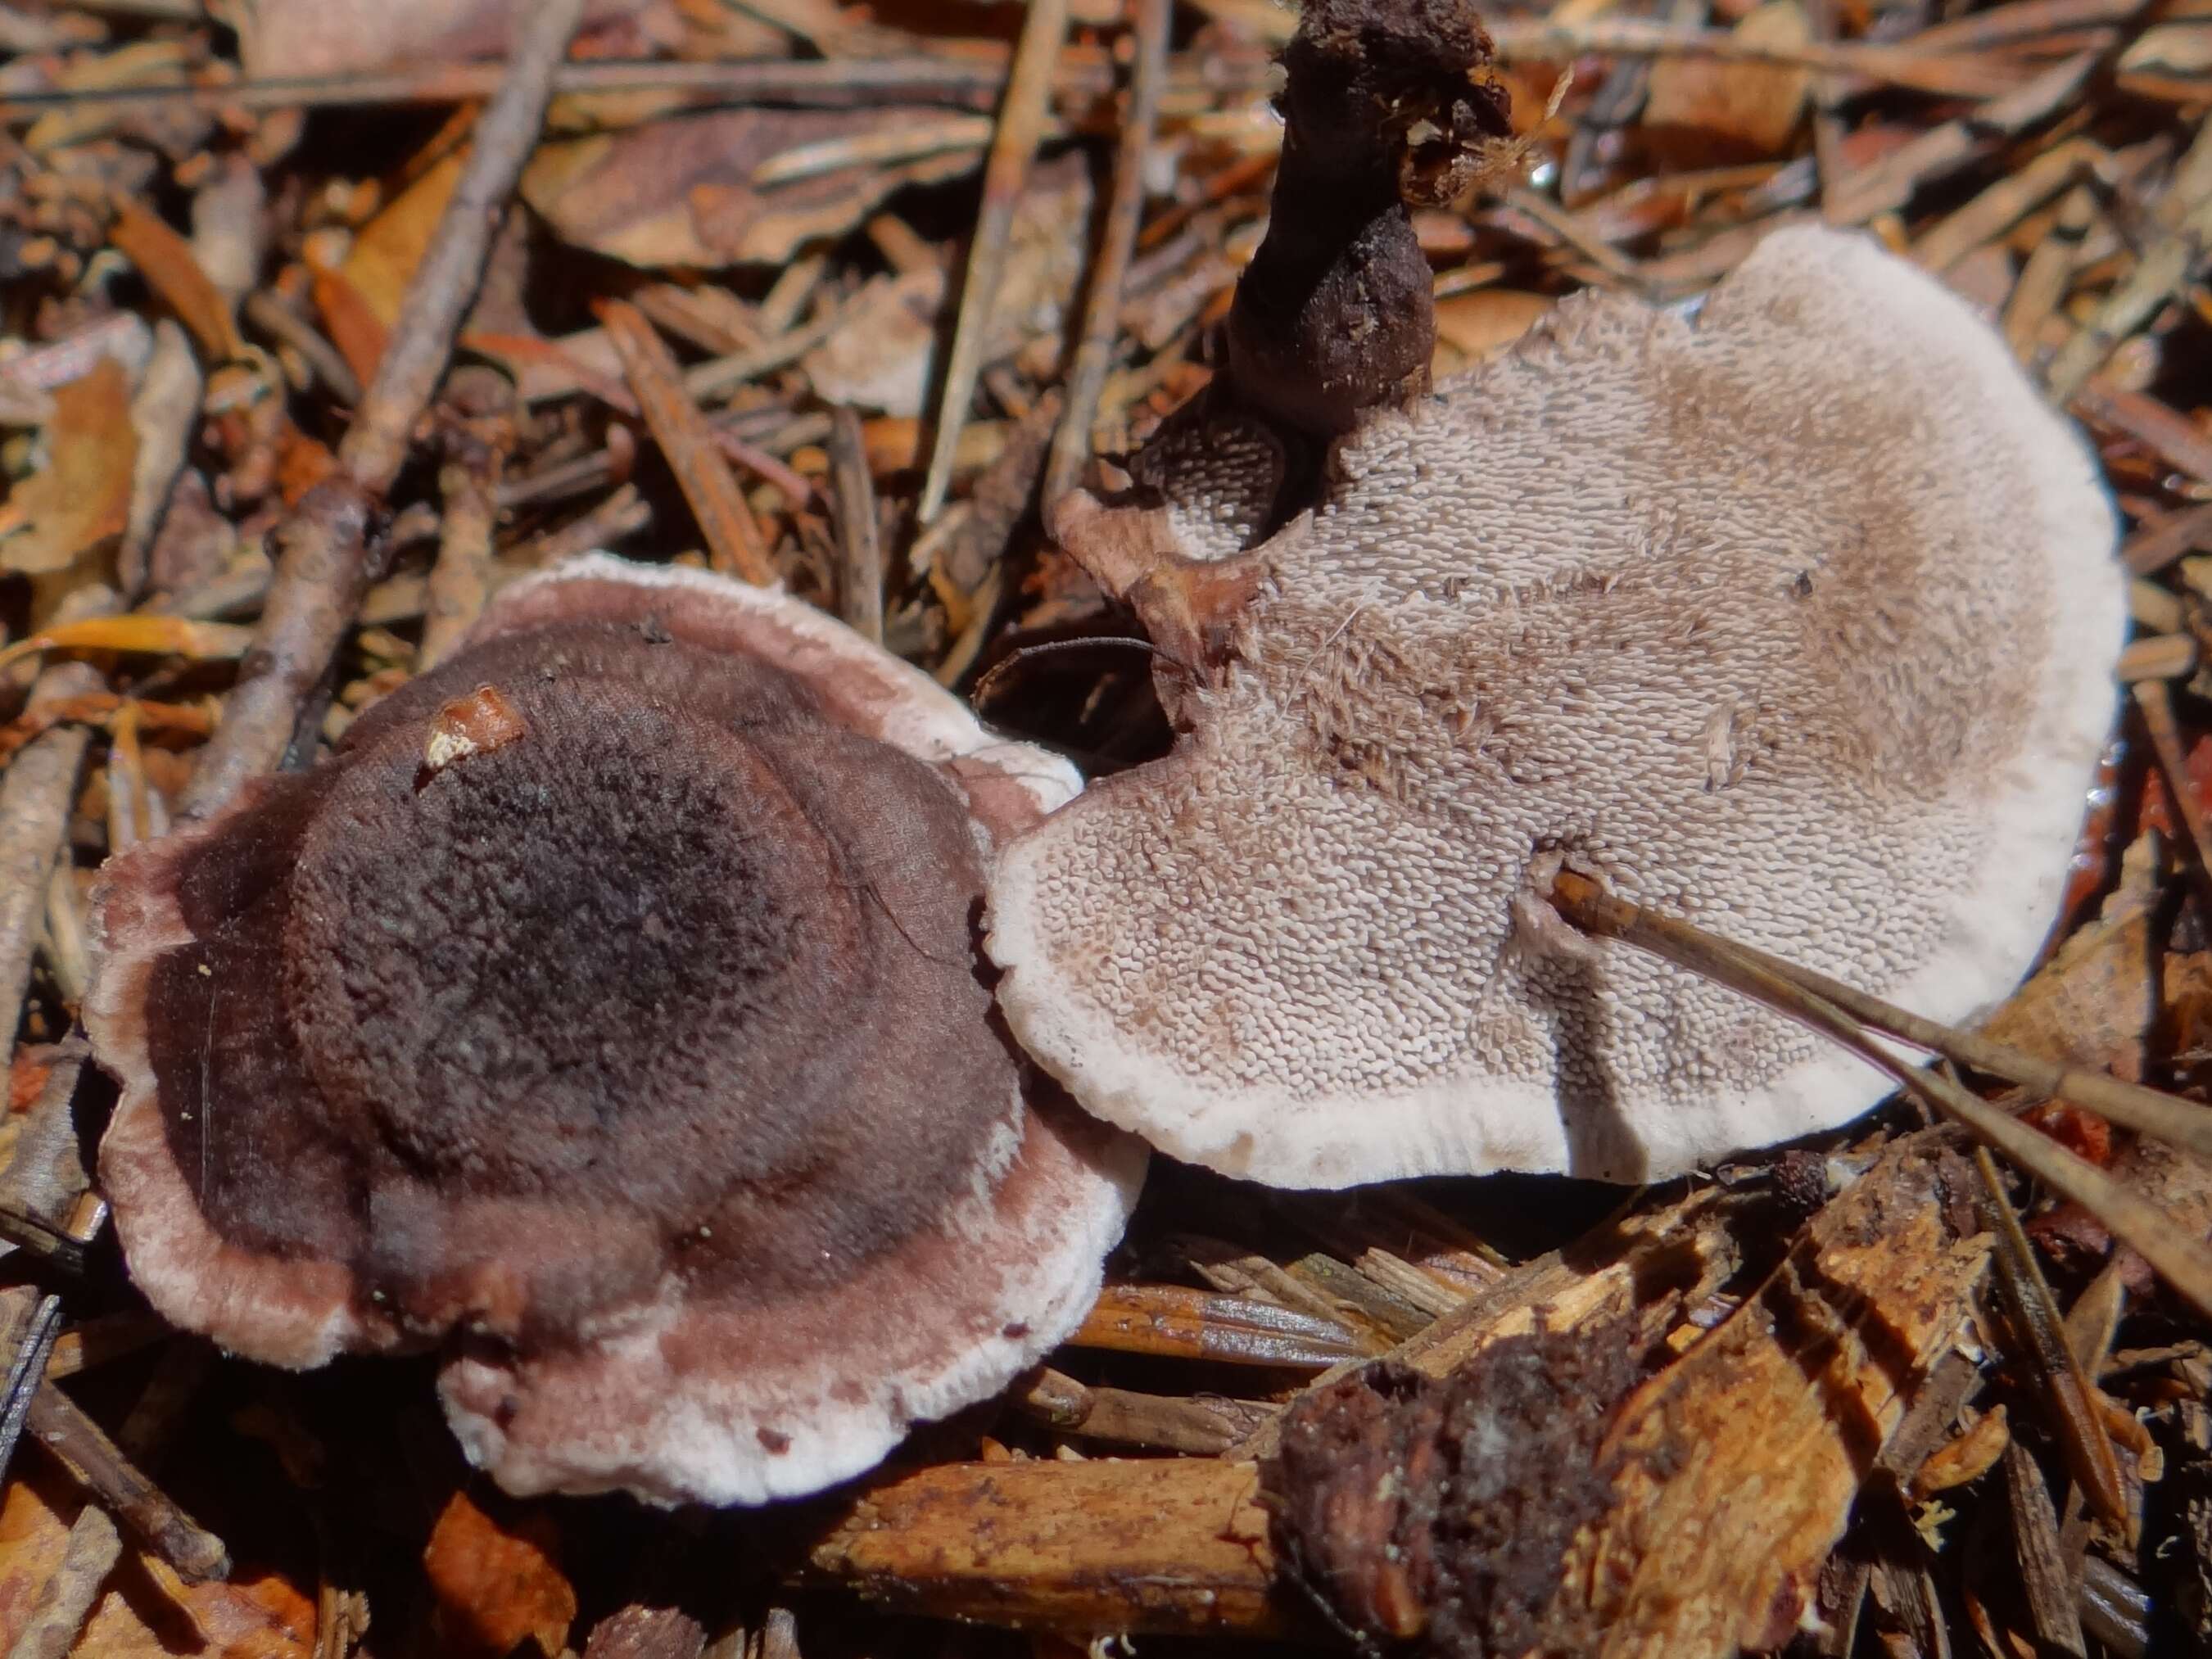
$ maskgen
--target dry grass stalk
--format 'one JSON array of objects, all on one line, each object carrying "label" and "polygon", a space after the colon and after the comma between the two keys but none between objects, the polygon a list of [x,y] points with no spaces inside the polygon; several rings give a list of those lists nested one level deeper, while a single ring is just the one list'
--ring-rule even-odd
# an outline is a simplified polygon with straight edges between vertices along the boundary
[{"label": "dry grass stalk", "polygon": [[878,502],[859,417],[848,408],[835,410],[829,451],[837,533],[839,613],[846,623],[871,641],[881,644],[884,635],[884,585],[885,574]]},{"label": "dry grass stalk", "polygon": [[601,307],[601,320],[621,356],[629,380],[655,440],[676,474],[708,544],[710,565],[759,586],[773,586],[778,575],[763,532],[702,414],[686,388],[672,355],[642,313],[625,302],[613,300]]},{"label": "dry grass stalk", "polygon": [[[1565,917],[1590,931],[1638,945],[1727,985],[1818,1030],[1893,1077],[1904,1089],[2067,1197],[2081,1204],[2147,1258],[2176,1290],[2202,1310],[2212,1310],[2212,1251],[2197,1239],[2175,1232],[2163,1212],[2073,1152],[1974,1097],[1942,1075],[1907,1066],[1874,1038],[1855,1014],[1814,985],[1834,983],[1605,894],[1585,878],[1565,872],[1557,884],[1553,899]],[[2170,1121],[2185,1144],[2191,1144],[2204,1133],[2190,1103],[2170,1098],[2162,1109],[2139,1101],[2155,1093],[2081,1073],[2071,1087],[2085,1105],[2100,1099],[2117,1114]],[[1969,1050],[2006,1061],[2002,1073],[2039,1069],[2039,1064],[1956,1034],[1929,1044],[1949,1057],[1964,1057]],[[1891,1012],[1880,1027],[1916,1043],[1920,1038],[1893,1028],[1910,1024],[1932,1038],[1940,1028]]]},{"label": "dry grass stalk", "polygon": [[1085,306],[1079,341],[1066,375],[1066,404],[1052,441],[1044,476],[1044,496],[1054,500],[1075,486],[1091,448],[1091,428],[1121,330],[1121,310],[1128,270],[1141,225],[1146,192],[1146,162],[1154,138],[1167,63],[1171,0],[1137,0],[1132,23],[1133,50],[1110,195],[1098,245],[1086,282]]},{"label": "dry grass stalk", "polygon": [[1027,8],[984,171],[982,198],[969,244],[960,307],[938,408],[930,459],[917,505],[917,517],[924,525],[937,517],[949,490],[961,432],[967,420],[981,368],[984,331],[998,298],[1012,222],[1043,125],[1051,89],[1051,68],[1060,51],[1067,25],[1067,0],[1034,0]]}]

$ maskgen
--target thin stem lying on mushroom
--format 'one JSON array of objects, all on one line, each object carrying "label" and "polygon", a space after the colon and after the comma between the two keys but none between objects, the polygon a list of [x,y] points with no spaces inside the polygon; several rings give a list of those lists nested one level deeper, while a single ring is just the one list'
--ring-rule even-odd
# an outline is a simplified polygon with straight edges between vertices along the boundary
[{"label": "thin stem lying on mushroom", "polygon": [[1562,871],[1553,882],[1552,902],[1566,920],[1589,933],[1630,944],[1741,993],[1817,1031],[1893,1078],[1901,1087],[2053,1189],[2090,1211],[2118,1237],[2138,1251],[2176,1291],[2202,1310],[2212,1311],[2212,1251],[2177,1229],[2165,1213],[2087,1161],[1942,1076],[1909,1064],[1875,1039],[1875,1030],[1929,1049],[1960,1063],[2039,1086],[2118,1123],[2198,1151],[2207,1110],[2187,1101],[2073,1068],[2057,1067],[2008,1048],[1906,1013],[1826,978],[1607,893],[1585,876]]}]

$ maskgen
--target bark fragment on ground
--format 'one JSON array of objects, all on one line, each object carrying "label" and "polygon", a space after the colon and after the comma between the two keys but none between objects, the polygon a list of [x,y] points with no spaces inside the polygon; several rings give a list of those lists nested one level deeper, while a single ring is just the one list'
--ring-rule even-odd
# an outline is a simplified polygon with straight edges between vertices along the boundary
[{"label": "bark fragment on ground", "polygon": [[1728,1319],[1672,1364],[1637,1384],[1638,1354],[1619,1324],[1498,1340],[1440,1381],[1398,1367],[1371,1368],[1309,1395],[1292,1408],[1267,1480],[1281,1506],[1288,1551],[1314,1589],[1352,1628],[1374,1639],[1418,1639],[1443,1656],[1562,1651],[1680,1656],[1769,1650],[1784,1644],[1812,1611],[1819,1571],[1845,1528],[1852,1504],[1924,1380],[1965,1334],[1990,1247],[1972,1220],[1973,1173],[1943,1133],[1898,1141],[1809,1224],[1785,1260]]}]

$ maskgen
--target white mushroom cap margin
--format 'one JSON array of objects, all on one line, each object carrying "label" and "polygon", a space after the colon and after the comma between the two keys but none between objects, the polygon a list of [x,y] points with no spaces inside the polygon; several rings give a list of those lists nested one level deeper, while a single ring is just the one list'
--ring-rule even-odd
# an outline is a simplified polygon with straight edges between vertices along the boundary
[{"label": "white mushroom cap margin", "polygon": [[1855,234],[1801,228],[1771,235],[1688,322],[1613,294],[1573,297],[1516,348],[1403,414],[1382,414],[1335,448],[1323,501],[1255,551],[1264,574],[1226,669],[1178,698],[1189,729],[1170,759],[1102,783],[1013,843],[993,875],[988,944],[1015,1034],[1091,1109],[1186,1160],[1287,1187],[1512,1169],[1637,1181],[1840,1124],[1877,1102],[1887,1081],[1796,1025],[1625,945],[1561,951],[1526,925],[1535,882],[1561,857],[1626,896],[1945,1020],[1972,1019],[2017,981],[2051,924],[2115,696],[2110,669],[2125,622],[2112,507],[2083,443],[2039,398],[1992,330],[1935,280]]}]

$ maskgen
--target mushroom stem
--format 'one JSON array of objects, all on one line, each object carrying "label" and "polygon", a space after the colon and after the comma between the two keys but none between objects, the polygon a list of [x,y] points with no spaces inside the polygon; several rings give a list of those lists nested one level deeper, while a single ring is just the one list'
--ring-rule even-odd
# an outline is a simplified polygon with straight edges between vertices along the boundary
[{"label": "mushroom stem", "polygon": [[1350,429],[1366,409],[1404,401],[1427,391],[1435,330],[1430,272],[1407,209],[1447,202],[1476,180],[1486,153],[1510,138],[1504,88],[1474,77],[1492,58],[1492,44],[1468,0],[1313,0],[1282,58],[1288,79],[1279,102],[1286,126],[1267,235],[1238,285],[1228,328],[1230,383],[1237,398],[1271,419],[1322,440]]},{"label": "mushroom stem", "polygon": [[1891,1076],[1903,1088],[2060,1194],[2084,1206],[2117,1237],[2136,1249],[2172,1287],[2201,1310],[2212,1312],[2212,1252],[2177,1226],[2162,1211],[2092,1164],[1941,1074],[1911,1064],[1875,1041],[1869,1027],[1967,1066],[2042,1089],[2045,1079],[2063,1085],[2047,1090],[2121,1125],[2199,1151],[2206,1142],[2204,1107],[2092,1073],[2051,1065],[1994,1042],[1909,1014],[1825,977],[1606,893],[1587,878],[1563,871],[1553,881],[1551,900],[1567,920],[1592,934],[1632,945],[1753,999],[1822,1034]]}]

